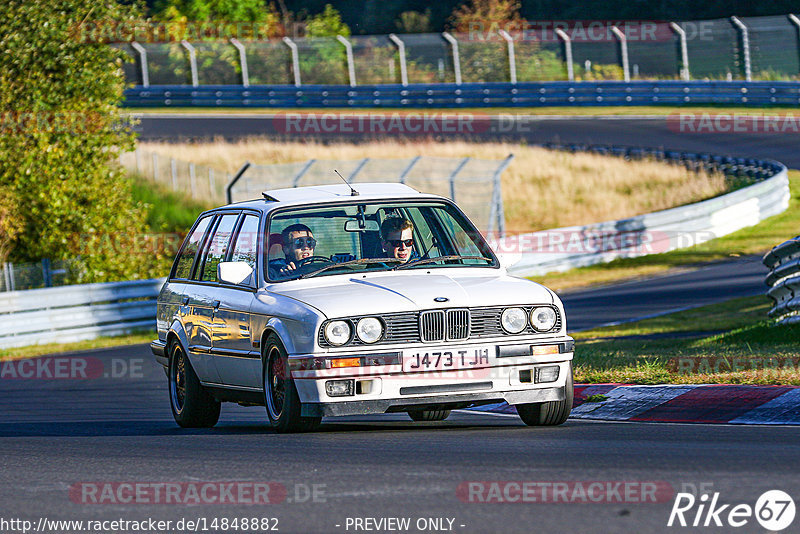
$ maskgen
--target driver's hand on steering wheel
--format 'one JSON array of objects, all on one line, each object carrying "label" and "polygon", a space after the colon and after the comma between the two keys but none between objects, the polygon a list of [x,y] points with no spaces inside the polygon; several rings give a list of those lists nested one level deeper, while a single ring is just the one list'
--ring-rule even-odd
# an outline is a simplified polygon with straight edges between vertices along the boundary
[{"label": "driver's hand on steering wheel", "polygon": [[287,274],[291,272],[292,271],[296,270],[296,267],[294,262],[289,262],[287,265],[280,270],[280,274]]}]

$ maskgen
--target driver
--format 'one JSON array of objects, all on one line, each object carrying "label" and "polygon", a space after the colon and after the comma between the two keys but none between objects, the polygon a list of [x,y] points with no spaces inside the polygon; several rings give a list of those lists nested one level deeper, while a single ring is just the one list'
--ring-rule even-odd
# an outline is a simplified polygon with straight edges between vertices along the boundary
[{"label": "driver", "polygon": [[314,256],[314,250],[316,245],[316,241],[310,228],[302,224],[292,224],[284,229],[281,233],[282,241],[282,249],[286,259],[276,259],[269,262],[270,268],[278,270],[280,274],[285,275],[297,269],[298,265],[302,260]]},{"label": "driver", "polygon": [[403,262],[408,262],[412,257],[416,257],[413,248],[413,224],[410,220],[400,217],[390,217],[383,221],[381,225],[380,231],[382,238],[382,247],[387,257],[399,259]]}]

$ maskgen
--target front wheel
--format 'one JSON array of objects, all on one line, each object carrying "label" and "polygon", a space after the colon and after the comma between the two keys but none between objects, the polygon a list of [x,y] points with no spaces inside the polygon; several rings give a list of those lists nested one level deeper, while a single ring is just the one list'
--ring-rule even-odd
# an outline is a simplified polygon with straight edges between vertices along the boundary
[{"label": "front wheel", "polygon": [[423,410],[409,411],[408,414],[412,420],[417,422],[430,421],[441,421],[446,419],[452,411],[444,409],[440,409],[438,410]]},{"label": "front wheel", "polygon": [[565,399],[560,401],[551,401],[539,403],[519,404],[515,406],[520,417],[525,424],[529,426],[551,426],[563,424],[567,419],[570,413],[573,404],[574,392],[572,365],[570,361],[565,387]]},{"label": "front wheel", "polygon": [[262,373],[265,402],[270,423],[275,430],[280,433],[300,432],[312,430],[320,424],[322,417],[301,417],[301,403],[288,366],[288,356],[276,334],[272,334],[266,339]]},{"label": "front wheel", "polygon": [[188,358],[178,342],[174,342],[170,348],[168,375],[171,410],[175,420],[183,428],[209,428],[214,426],[218,421],[220,415],[221,403],[214,398],[201,384]]}]

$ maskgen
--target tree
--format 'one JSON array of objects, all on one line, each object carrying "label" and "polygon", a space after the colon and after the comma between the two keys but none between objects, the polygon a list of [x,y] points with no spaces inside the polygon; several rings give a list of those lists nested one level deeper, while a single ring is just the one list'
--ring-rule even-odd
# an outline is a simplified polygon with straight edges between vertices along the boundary
[{"label": "tree", "polygon": [[309,17],[306,24],[306,32],[309,37],[335,37],[339,35],[346,37],[351,35],[350,27],[342,21],[340,13],[330,4],[326,4],[325,8],[322,13]]},{"label": "tree", "polygon": [[132,22],[137,13],[134,8],[103,0],[7,0],[0,8],[0,104],[3,132],[0,136],[0,187],[13,199],[10,206],[16,208],[20,230],[10,241],[10,259],[17,261],[59,260],[79,256],[84,268],[83,281],[99,281],[147,276],[151,258],[146,254],[136,254],[124,242],[145,232],[146,205],[132,205],[129,185],[116,162],[120,151],[132,149],[134,137],[129,128],[123,128],[119,108],[123,95],[122,52],[104,43],[93,41],[88,28],[103,24]]},{"label": "tree", "polygon": [[433,28],[431,22],[431,11],[429,7],[424,13],[422,13],[415,11],[407,11],[400,14],[398,19],[395,23],[398,29],[402,33],[429,33],[433,31]]}]

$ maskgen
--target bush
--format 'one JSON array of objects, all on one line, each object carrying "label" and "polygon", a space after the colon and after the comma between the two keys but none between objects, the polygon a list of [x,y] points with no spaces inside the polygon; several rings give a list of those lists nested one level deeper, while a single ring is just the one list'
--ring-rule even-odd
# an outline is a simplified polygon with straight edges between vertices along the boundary
[{"label": "bush", "polygon": [[128,128],[123,128],[118,106],[123,96],[124,80],[122,71],[123,53],[103,43],[91,42],[85,27],[134,20],[135,8],[101,0],[7,0],[0,7],[0,53],[0,103],[4,131],[0,138],[0,187],[8,192],[18,210],[20,232],[10,239],[10,260],[25,262],[47,258],[55,260],[79,257],[83,267],[80,283],[145,277],[151,274],[151,261],[147,254],[133,254],[116,246],[122,236],[139,235],[145,232],[146,205],[133,204],[129,185],[116,162],[121,150],[130,150],[135,139]]}]

